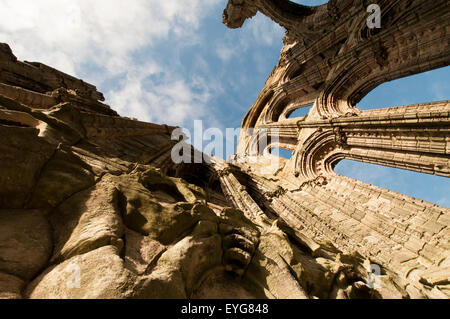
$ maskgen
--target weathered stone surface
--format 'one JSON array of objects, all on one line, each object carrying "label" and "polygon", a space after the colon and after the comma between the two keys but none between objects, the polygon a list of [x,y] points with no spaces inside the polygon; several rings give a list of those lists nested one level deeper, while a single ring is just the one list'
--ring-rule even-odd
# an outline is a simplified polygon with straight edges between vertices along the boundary
[{"label": "weathered stone surface", "polygon": [[17,59],[14,55],[11,49],[7,44],[3,43],[1,43],[0,46],[0,59],[5,61],[9,61],[16,62],[17,60]]},{"label": "weathered stone surface", "polygon": [[[162,177],[156,170],[151,169],[138,176],[130,174],[129,178],[120,180],[117,187],[120,192],[120,205],[123,213],[124,223],[131,229],[144,235],[149,236],[165,245],[170,244],[180,236],[190,230],[201,220],[217,221],[217,217],[213,211],[205,205],[198,202],[195,203],[196,197],[185,182],[174,181],[166,177]],[[192,202],[183,202],[191,199]]]},{"label": "weathered stone surface", "polygon": [[24,281],[18,277],[7,274],[0,272],[0,299],[21,299],[22,297],[21,293],[24,283]]},{"label": "weathered stone surface", "polygon": [[135,297],[141,299],[156,299],[160,298],[165,299],[186,299],[188,296],[185,289],[185,284],[180,271],[175,268],[165,266],[157,268],[148,277],[144,277],[135,290]]},{"label": "weathered stone surface", "polygon": [[204,201],[206,197],[205,192],[203,189],[195,185],[188,183],[182,179],[169,177],[162,174],[160,170],[152,169],[138,168],[136,171],[139,176],[139,181],[142,185],[153,193],[164,192],[169,195],[172,195],[176,201],[184,201],[189,202]]},{"label": "weathered stone surface", "polygon": [[[113,246],[105,246],[82,255],[76,256],[62,263],[47,270],[33,281],[28,287],[25,293],[26,297],[37,299],[64,299],[68,298],[81,299],[105,298],[110,299],[116,299],[125,298],[133,296],[136,277],[132,273],[125,269],[123,260],[119,257],[117,248]],[[80,276],[79,287],[78,289],[76,276],[78,272]]]},{"label": "weathered stone surface", "polygon": [[4,272],[26,280],[34,277],[48,262],[52,249],[51,230],[49,224],[41,211],[33,210],[0,210],[0,272]]},{"label": "weathered stone surface", "polygon": [[58,149],[42,169],[38,180],[35,187],[34,193],[28,206],[35,208],[45,208],[49,209],[55,207],[63,201],[76,193],[85,189],[93,185],[95,180],[94,176],[90,170],[89,166],[71,152],[63,149]]},{"label": "weathered stone surface", "polygon": [[55,209],[51,216],[51,221],[54,232],[55,244],[52,261],[59,261],[71,258],[76,255],[80,255],[104,246],[111,245],[116,246],[120,251],[123,247],[123,242],[124,228],[118,207],[118,191],[115,184],[111,179],[111,176],[107,175],[94,186],[88,189],[75,194]]},{"label": "weathered stone surface", "polygon": [[0,123],[0,169],[2,173],[0,175],[0,207],[5,209],[8,208],[23,208],[34,190],[40,171],[51,156],[54,148],[44,140],[38,137],[38,130],[33,128],[4,125]]},{"label": "weathered stone surface", "polygon": [[185,298],[190,296],[197,287],[204,280],[212,273],[222,266],[222,260],[221,237],[217,234],[206,237],[186,237],[175,245],[167,250],[159,259],[155,268],[151,275],[144,279],[138,293],[139,298]]},{"label": "weathered stone surface", "polygon": [[219,232],[222,236],[222,246],[224,250],[223,261],[226,270],[234,273],[239,276],[243,276],[248,268],[256,252],[260,238],[260,233],[256,224],[242,215],[242,211],[230,208],[224,208],[220,214]]},{"label": "weathered stone surface", "polygon": [[263,298],[264,294],[259,294],[251,291],[251,285],[241,279],[229,274],[223,274],[219,273],[218,275],[213,274],[203,281],[191,296],[192,299],[248,299]]},{"label": "weathered stone surface", "polygon": [[385,276],[384,275],[376,277],[376,282],[377,286],[376,289],[377,291],[383,299],[405,299],[409,297],[404,288],[398,286],[395,282],[390,276]]},{"label": "weathered stone surface", "polygon": [[430,286],[443,285],[450,285],[450,267],[445,267],[447,268],[443,268],[431,270],[427,271],[421,275],[421,277],[420,281],[425,284]]},{"label": "weathered stone surface", "polygon": [[290,270],[290,267],[284,259],[278,252],[277,246],[278,242],[271,240],[270,236],[262,236],[258,251],[255,255],[254,259],[248,270],[248,277],[254,284],[260,286],[260,289],[264,290],[266,297],[280,299],[278,298],[304,299],[309,298]]},{"label": "weathered stone surface", "polygon": [[166,249],[163,245],[147,236],[144,236],[131,230],[127,229],[125,235],[126,246],[125,251],[125,267],[130,270],[137,274],[142,275],[152,267],[156,266],[156,262],[161,255]]}]

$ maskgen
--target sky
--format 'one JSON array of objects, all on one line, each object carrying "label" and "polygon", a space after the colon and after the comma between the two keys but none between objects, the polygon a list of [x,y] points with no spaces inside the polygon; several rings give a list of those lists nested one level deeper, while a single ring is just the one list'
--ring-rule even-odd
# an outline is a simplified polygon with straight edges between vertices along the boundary
[{"label": "sky", "polygon": [[[256,99],[272,69],[277,64],[282,46],[283,29],[266,17],[258,13],[253,19],[247,21],[241,29],[228,29],[222,23],[222,13],[228,0],[128,0],[0,0],[0,42],[8,43],[17,57],[21,60],[42,62],[93,84],[105,95],[106,102],[121,115],[136,118],[143,121],[181,126],[191,130],[195,120],[202,120],[204,129],[214,127],[224,130],[228,128],[239,128],[243,117]],[[450,207],[450,179],[429,176],[410,177],[410,172],[379,167],[373,169],[366,165],[344,160],[335,168],[339,173],[414,196]],[[449,67],[382,85],[373,91],[357,105],[362,109],[366,109],[450,99]],[[323,4],[325,1],[295,1],[307,5]]]}]

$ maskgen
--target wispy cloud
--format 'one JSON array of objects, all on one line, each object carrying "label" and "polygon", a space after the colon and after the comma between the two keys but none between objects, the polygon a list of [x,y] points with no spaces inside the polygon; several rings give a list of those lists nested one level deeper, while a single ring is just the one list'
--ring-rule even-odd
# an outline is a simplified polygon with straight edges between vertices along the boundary
[{"label": "wispy cloud", "polygon": [[[246,21],[243,28],[238,30],[232,30],[226,34],[225,38],[218,39],[215,46],[215,50],[218,57],[225,62],[228,62],[231,58],[239,56],[243,52],[247,52],[251,49],[254,50],[255,48],[262,49],[271,47],[275,44],[281,43],[281,38],[283,37],[285,30],[270,19],[259,12],[255,17]],[[247,61],[248,64],[251,61]]]},{"label": "wispy cloud", "polygon": [[438,200],[437,203],[437,204],[445,207],[450,208],[450,199],[448,198],[442,198]]},{"label": "wispy cloud", "polygon": [[248,22],[248,33],[254,41],[257,41],[267,46],[271,46],[276,42],[280,41],[283,35],[285,30],[277,24],[275,24],[272,20],[265,16],[260,13],[258,13],[252,20]]},{"label": "wispy cloud", "polygon": [[[152,44],[155,40],[163,38],[172,34],[179,37],[186,36],[194,32],[199,26],[200,20],[220,0],[191,0],[188,5],[180,6],[179,0],[137,0],[126,2],[119,0],[38,0],[1,0],[0,23],[0,34],[3,39],[13,42],[15,52],[23,58],[38,57],[68,71],[76,71],[76,67],[87,60],[107,66],[107,70],[111,73],[123,71],[128,66],[130,53],[138,49]],[[66,63],[61,64],[61,59],[56,57],[65,55]]]},{"label": "wispy cloud", "polygon": [[186,122],[194,113],[196,117],[201,118],[206,112],[205,108],[211,96],[210,89],[203,83],[201,78],[197,78],[189,83],[185,79],[170,72],[163,72],[163,68],[155,65],[151,65],[132,70],[130,70],[122,81],[120,89],[108,92],[111,104],[115,105],[119,112],[129,116],[133,116],[145,121],[175,125]]},{"label": "wispy cloud", "polygon": [[[149,53],[143,66],[133,55],[141,50],[151,53],[156,42],[171,38],[179,39],[179,47],[170,48],[175,51],[186,43],[185,39],[189,39],[189,43],[194,42],[202,19],[222,1],[218,0],[190,0],[188,4],[180,5],[180,0],[135,0],[131,1],[113,0],[38,0],[0,0],[0,39],[10,44],[14,52],[20,59],[43,62],[68,73],[79,77],[98,85],[118,78],[114,91],[106,92],[107,102],[124,115],[133,116],[143,120],[181,124],[194,111],[200,114],[208,101],[211,92],[204,86],[199,89],[198,84],[203,79],[196,79],[196,83],[190,83],[189,79],[178,74],[170,75],[180,61],[168,59],[164,68]],[[148,78],[156,74],[160,74],[159,80]]]},{"label": "wispy cloud", "polygon": [[237,52],[229,45],[223,42],[220,42],[216,47],[216,52],[218,56],[222,61],[227,62],[232,58],[237,55]]}]

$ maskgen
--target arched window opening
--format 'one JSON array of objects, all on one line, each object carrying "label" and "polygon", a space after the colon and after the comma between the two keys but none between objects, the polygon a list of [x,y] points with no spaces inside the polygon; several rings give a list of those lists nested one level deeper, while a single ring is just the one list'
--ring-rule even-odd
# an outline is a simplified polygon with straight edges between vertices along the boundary
[{"label": "arched window opening", "polygon": [[272,122],[276,122],[279,121],[281,116],[288,106],[290,102],[289,98],[283,97],[282,98],[275,102],[274,101],[274,105],[270,114],[270,118]]},{"label": "arched window opening", "polygon": [[381,187],[436,204],[450,208],[450,178],[433,175],[373,164],[371,164],[344,159],[334,167],[334,171],[338,174],[356,179],[376,186]]},{"label": "arched window opening", "polygon": [[367,110],[424,103],[447,100],[450,100],[450,82],[442,80],[450,78],[450,66],[410,76],[384,83],[373,90],[357,103],[357,107],[361,110]]},{"label": "arched window opening", "polygon": [[[274,94],[274,91],[270,91],[262,100],[258,105],[254,111],[250,110],[246,117],[245,116],[246,121],[250,120],[250,123],[248,125],[249,128],[254,128],[259,117],[259,116],[264,108],[269,102],[272,98]],[[250,115],[251,117],[251,119],[248,119]],[[250,114],[250,113],[251,111],[252,113],[251,116]]]},{"label": "arched window opening", "polygon": [[313,106],[314,105],[308,105],[310,106],[306,106],[298,108],[294,110],[289,113],[288,112],[287,118],[294,118],[303,117],[307,115],[309,115],[308,114]]},{"label": "arched window opening", "polygon": [[324,84],[324,82],[321,82],[317,83],[311,86],[315,91],[316,91],[322,88]]},{"label": "arched window opening", "polygon": [[305,68],[303,63],[302,65],[298,66],[296,70],[292,72],[293,73],[289,76],[289,80],[292,80],[296,78],[301,75],[304,71]]},{"label": "arched window opening", "polygon": [[290,159],[292,156],[294,151],[282,148],[272,148],[270,151],[271,154],[277,156],[282,157],[280,158]]}]

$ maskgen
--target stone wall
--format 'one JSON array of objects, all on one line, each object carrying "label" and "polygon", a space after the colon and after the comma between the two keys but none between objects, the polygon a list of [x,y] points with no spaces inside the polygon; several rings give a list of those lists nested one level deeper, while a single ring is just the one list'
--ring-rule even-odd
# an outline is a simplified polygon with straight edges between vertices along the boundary
[{"label": "stone wall", "polygon": [[[259,96],[244,118],[238,146],[239,159],[234,163],[242,172],[235,173],[264,210],[268,210],[298,232],[311,239],[332,241],[339,249],[356,251],[399,280],[411,297],[449,297],[449,251],[450,235],[448,227],[450,209],[338,175],[332,170],[340,160],[346,159],[450,177],[450,144],[449,101],[436,102],[363,111],[355,106],[367,93],[384,82],[445,66],[450,64],[450,9],[447,1],[437,1],[432,4],[428,1],[331,1],[321,6],[312,7],[298,6],[294,13],[290,1],[243,0],[229,2],[224,14],[225,23],[231,27],[240,27],[249,16],[250,8],[253,16],[258,10],[286,29],[286,35],[279,62],[272,72]],[[247,132],[249,127],[279,139],[266,145],[264,158],[272,148],[280,147],[294,151],[290,160],[280,160],[275,174],[261,174],[265,159],[255,160],[251,151],[255,138]],[[379,4],[381,11],[381,28],[369,29],[366,21],[369,15],[366,10],[369,4]],[[288,118],[292,111],[313,104],[308,114],[301,118]],[[431,284],[427,277],[440,278]]]}]

